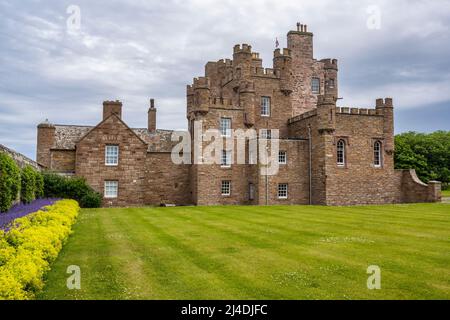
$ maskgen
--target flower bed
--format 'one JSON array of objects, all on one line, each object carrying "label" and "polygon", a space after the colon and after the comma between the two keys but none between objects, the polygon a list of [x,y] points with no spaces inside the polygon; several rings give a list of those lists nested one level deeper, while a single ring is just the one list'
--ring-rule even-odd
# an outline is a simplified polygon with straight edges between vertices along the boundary
[{"label": "flower bed", "polygon": [[64,243],[70,234],[72,226],[75,221],[79,211],[79,204],[73,200],[61,200],[36,212],[15,220],[10,227],[8,232],[0,231],[0,299],[32,299],[44,286],[44,275],[50,268],[50,263],[55,260]]},{"label": "flower bed", "polygon": [[23,217],[29,214],[37,211],[46,206],[54,204],[58,199],[38,199],[29,204],[25,204],[21,203],[14,206],[6,213],[0,213],[0,230],[7,230],[10,223],[16,219]]}]

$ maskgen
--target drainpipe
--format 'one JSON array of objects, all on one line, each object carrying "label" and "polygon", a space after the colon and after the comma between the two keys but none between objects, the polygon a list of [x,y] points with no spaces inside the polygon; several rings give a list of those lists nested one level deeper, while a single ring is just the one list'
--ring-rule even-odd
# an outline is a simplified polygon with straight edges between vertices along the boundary
[{"label": "drainpipe", "polygon": [[266,196],[265,194],[266,202],[266,206],[268,206],[269,193],[268,186],[268,156],[269,148],[266,144],[266,167],[265,182]]},{"label": "drainpipe", "polygon": [[311,129],[311,125],[308,125],[308,133],[309,151],[309,204],[312,205],[312,144]]}]

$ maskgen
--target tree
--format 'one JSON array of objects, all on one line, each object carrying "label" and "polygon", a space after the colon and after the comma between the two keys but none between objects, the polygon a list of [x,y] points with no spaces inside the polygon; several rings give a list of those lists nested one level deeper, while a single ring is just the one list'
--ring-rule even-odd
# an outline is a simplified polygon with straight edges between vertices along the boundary
[{"label": "tree", "polygon": [[415,169],[420,179],[425,182],[433,180],[437,180],[442,182],[444,187],[447,187],[450,182],[450,131],[438,131],[429,134],[413,132],[401,133],[395,137],[395,165],[396,169]]}]

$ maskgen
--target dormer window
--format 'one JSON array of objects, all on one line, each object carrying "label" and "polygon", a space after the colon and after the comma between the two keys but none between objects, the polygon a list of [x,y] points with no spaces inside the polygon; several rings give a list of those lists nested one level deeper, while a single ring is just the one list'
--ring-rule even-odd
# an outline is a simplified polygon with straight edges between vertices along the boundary
[{"label": "dormer window", "polygon": [[116,166],[118,165],[119,155],[119,146],[117,145],[107,145],[105,149],[105,165],[108,166]]}]

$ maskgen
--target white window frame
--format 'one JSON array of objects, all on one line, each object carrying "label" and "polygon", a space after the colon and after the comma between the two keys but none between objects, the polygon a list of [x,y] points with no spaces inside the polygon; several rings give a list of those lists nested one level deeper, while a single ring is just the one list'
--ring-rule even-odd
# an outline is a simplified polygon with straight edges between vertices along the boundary
[{"label": "white window frame", "polygon": [[[321,87],[320,78],[317,77],[313,77],[311,80],[311,90],[313,94],[320,94],[321,90]],[[318,90],[315,90],[316,89]]]},{"label": "white window frame", "polygon": [[374,167],[377,168],[381,168],[383,164],[382,153],[382,145],[381,141],[377,140],[377,142],[376,140],[373,147],[374,157]]},{"label": "white window frame", "polygon": [[271,138],[271,130],[269,129],[261,129],[260,131],[260,135],[261,139],[265,139],[270,140]]},{"label": "white window frame", "polygon": [[278,199],[282,199],[284,200],[288,199],[288,184],[286,183],[282,183],[278,184],[278,192],[277,190]]},{"label": "white window frame", "polygon": [[221,159],[221,167],[226,168],[230,168],[232,164],[232,151],[230,150],[222,150]]},{"label": "white window frame", "polygon": [[261,99],[261,116],[264,117],[270,117],[271,113],[271,97],[267,96],[262,96]]},{"label": "white window frame", "polygon": [[279,151],[278,159],[278,163],[282,165],[286,165],[287,163],[287,152],[285,151]]},{"label": "white window frame", "polygon": [[[336,161],[338,166],[340,167],[344,167],[346,164],[346,145],[345,140],[341,139],[339,139],[336,145]],[[342,156],[341,154],[342,152]]]},{"label": "white window frame", "polygon": [[118,181],[110,180],[105,180],[104,183],[104,198],[111,199],[117,198],[118,196],[119,186]]},{"label": "white window frame", "polygon": [[221,136],[224,137],[231,137],[231,133],[232,119],[228,117],[221,117],[220,120],[220,128]]},{"label": "white window frame", "polygon": [[229,180],[225,180],[221,181],[221,195],[224,196],[230,196],[231,194],[231,181]]},{"label": "white window frame", "polygon": [[119,162],[119,145],[106,145],[105,148],[105,165],[108,166],[118,166]]}]

